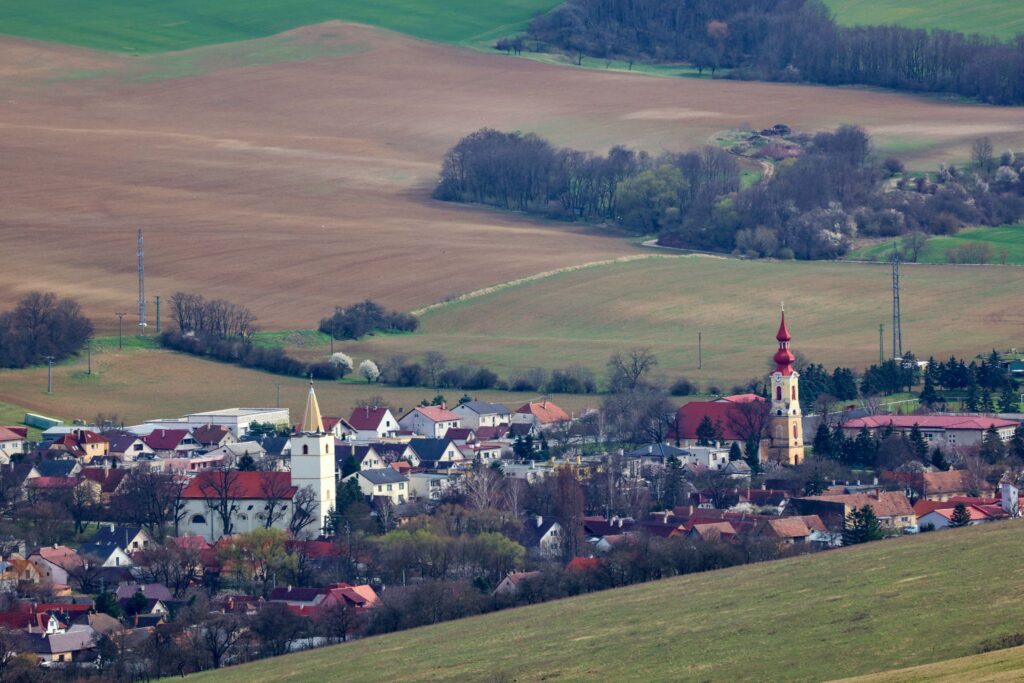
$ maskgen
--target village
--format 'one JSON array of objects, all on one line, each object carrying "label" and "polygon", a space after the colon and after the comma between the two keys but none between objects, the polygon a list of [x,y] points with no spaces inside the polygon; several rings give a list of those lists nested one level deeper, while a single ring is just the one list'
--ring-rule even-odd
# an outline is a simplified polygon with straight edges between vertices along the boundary
[{"label": "village", "polygon": [[[312,380],[300,422],[283,408],[230,408],[129,424],[68,425],[33,414],[26,419],[41,428],[39,441],[29,441],[27,427],[0,427],[0,497],[8,523],[0,541],[1,643],[26,666],[77,668],[131,667],[158,675],[199,670],[494,609],[678,573],[820,551],[890,537],[1018,518],[1018,469],[1007,466],[1024,443],[1021,415],[934,413],[888,414],[850,407],[835,414],[803,415],[790,333],[783,313],[766,397],[751,392],[686,403],[670,416],[664,439],[628,448],[583,448],[601,442],[600,410],[572,416],[545,396],[514,408],[464,397],[456,405],[426,403],[399,414],[386,405],[358,405],[345,415],[323,415]],[[902,465],[872,469],[843,468],[826,451],[859,446],[903,451]],[[416,592],[447,583],[469,593],[449,597],[453,608],[443,615],[414,616]],[[674,556],[649,575],[653,544]]]}]

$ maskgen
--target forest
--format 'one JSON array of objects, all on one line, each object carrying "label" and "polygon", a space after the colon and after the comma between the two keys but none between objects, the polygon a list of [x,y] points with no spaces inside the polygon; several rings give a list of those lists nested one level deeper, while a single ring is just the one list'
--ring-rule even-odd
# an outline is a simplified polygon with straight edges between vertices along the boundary
[{"label": "forest", "polygon": [[1024,38],[1009,42],[951,31],[931,31],[890,26],[839,27],[827,7],[817,0],[569,0],[547,14],[534,18],[525,37],[495,45],[498,49],[561,50],[581,60],[583,56],[659,62],[689,62],[702,71],[737,79],[817,83],[829,85],[870,85],[917,92],[950,93],[992,104],[1011,105],[1024,103]]},{"label": "forest", "polygon": [[989,139],[975,141],[971,168],[941,167],[935,175],[907,175],[899,159],[878,157],[865,130],[851,125],[813,134],[793,133],[783,125],[748,135],[764,144],[760,158],[770,159],[774,173],[749,187],[741,188],[741,169],[736,155],[718,147],[656,156],[617,146],[604,155],[557,147],[537,135],[482,129],[466,136],[445,154],[434,197],[441,200],[477,203],[564,220],[614,224],[635,235],[657,234],[663,246],[733,253],[750,258],[831,259],[844,256],[855,236],[878,237],[912,236],[909,245],[922,243],[929,234],[953,234],[966,225],[1003,225],[1024,217],[1024,185],[1020,181],[1024,160],[1009,150],[997,156]]}]

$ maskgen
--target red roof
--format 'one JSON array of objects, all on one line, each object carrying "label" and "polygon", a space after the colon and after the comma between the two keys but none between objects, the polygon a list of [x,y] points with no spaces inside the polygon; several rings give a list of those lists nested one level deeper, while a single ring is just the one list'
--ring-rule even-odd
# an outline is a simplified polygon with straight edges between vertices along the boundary
[{"label": "red roof", "polygon": [[[734,426],[734,422],[742,423],[739,412],[741,403],[713,401],[695,401],[683,405],[678,409],[676,422],[679,433],[678,438],[692,440],[697,438],[697,430],[706,415],[714,426],[720,424],[722,436],[725,440],[738,441],[743,439]],[[674,431],[669,437],[676,437]]]},{"label": "red roof", "polygon": [[594,558],[575,557],[570,561],[566,567],[566,571],[587,571],[591,569],[599,567],[601,563],[600,559]]},{"label": "red roof", "polygon": [[142,439],[145,443],[155,450],[176,450],[182,440],[188,436],[190,432],[186,429],[156,429]]},{"label": "red roof", "polygon": [[541,402],[530,402],[517,409],[515,413],[522,414],[532,414],[540,424],[547,424],[570,421],[570,417],[562,408],[551,402],[546,400]]},{"label": "red roof", "polygon": [[453,412],[441,406],[420,406],[409,412],[418,411],[429,419],[434,422],[446,422],[450,421],[459,422],[462,418]]},{"label": "red roof", "polygon": [[206,445],[217,444],[219,445],[226,435],[230,433],[229,429],[221,425],[203,425],[193,430],[193,436],[198,442]]},{"label": "red roof", "polygon": [[118,487],[127,475],[127,470],[123,469],[114,469],[98,467],[86,467],[81,470],[81,477],[100,484],[102,493],[114,493]]},{"label": "red roof", "polygon": [[229,497],[237,499],[265,499],[274,498],[291,499],[299,489],[291,484],[291,472],[264,472],[258,471],[246,472],[233,470],[225,471],[203,471],[195,477],[184,490],[182,497],[188,499],[205,499],[213,496],[227,483]]},{"label": "red roof", "polygon": [[16,441],[20,441],[24,439],[24,436],[14,431],[14,429],[6,427],[0,427],[0,442]]},{"label": "red roof", "polygon": [[786,325],[784,310],[781,315],[781,320],[779,329],[776,336],[779,343],[779,348],[773,358],[776,364],[776,371],[784,375],[789,375],[793,373],[792,364],[796,358],[789,348],[789,343],[791,340],[791,336]]},{"label": "red roof", "polygon": [[193,549],[204,550],[211,547],[208,541],[203,537],[199,535],[187,535],[169,539],[169,542],[178,547],[184,549]]},{"label": "red roof", "polygon": [[39,476],[28,480],[24,486],[39,489],[52,489],[73,488],[77,482],[76,478],[70,477]]},{"label": "red roof", "polygon": [[363,431],[376,430],[388,412],[388,407],[358,407],[354,409],[352,414],[348,421],[354,429]]},{"label": "red roof", "polygon": [[911,429],[915,424],[922,429],[943,429],[986,430],[990,427],[1001,428],[1016,427],[1017,422],[1010,420],[981,416],[929,415],[878,415],[850,419],[843,424],[845,429],[859,429],[863,427],[870,429],[883,428],[889,425],[899,429]]}]

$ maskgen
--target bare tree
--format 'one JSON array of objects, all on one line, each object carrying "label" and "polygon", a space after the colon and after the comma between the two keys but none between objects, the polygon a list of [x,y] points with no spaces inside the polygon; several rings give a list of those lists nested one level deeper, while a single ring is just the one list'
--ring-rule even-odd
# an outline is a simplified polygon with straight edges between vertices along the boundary
[{"label": "bare tree", "polygon": [[272,527],[286,516],[288,503],[292,501],[291,489],[292,485],[289,477],[272,474],[267,474],[262,476],[260,484],[260,489],[265,501],[264,518],[264,527],[268,529]]},{"label": "bare tree", "polygon": [[473,470],[467,473],[463,480],[467,501],[470,506],[479,509],[497,508],[501,501],[503,492],[503,477],[497,470],[478,464]]},{"label": "bare tree", "polygon": [[297,538],[301,536],[308,526],[315,521],[316,509],[316,494],[309,485],[298,490],[292,500],[292,516],[289,525],[289,530],[293,536]]},{"label": "bare tree", "polygon": [[166,534],[168,524],[173,522],[177,534],[177,525],[184,513],[181,498],[181,494],[187,484],[187,478],[154,471],[146,467],[138,467],[129,471],[119,493],[111,503],[115,516],[124,521],[139,525],[146,529],[157,542],[162,542]]},{"label": "bare tree", "polygon": [[97,591],[100,582],[99,578],[102,573],[103,567],[103,560],[97,556],[88,554],[83,557],[73,566],[68,568],[67,572],[70,580],[83,593],[92,593]]},{"label": "bare tree", "polygon": [[728,419],[731,427],[744,443],[745,451],[748,460],[758,461],[761,442],[767,434],[770,418],[770,406],[767,401],[756,400],[737,404],[728,412]]},{"label": "bare tree", "polygon": [[983,137],[975,140],[972,144],[971,149],[972,160],[975,167],[985,174],[991,173],[995,166],[994,148],[991,139],[987,137]]},{"label": "bare tree", "polygon": [[204,473],[199,480],[199,488],[208,509],[222,521],[222,535],[231,535],[234,529],[233,518],[237,496],[237,488],[240,471],[228,468],[218,468]]},{"label": "bare tree", "polygon": [[334,642],[345,642],[353,633],[357,632],[362,622],[362,618],[356,608],[346,602],[338,602],[322,611],[316,625],[317,632],[322,636]]},{"label": "bare tree", "polygon": [[649,348],[636,347],[632,349],[624,355],[620,353],[616,353],[611,356],[607,364],[608,368],[608,383],[611,391],[635,390],[641,383],[645,376],[658,362],[656,357]]},{"label": "bare tree", "polygon": [[423,368],[431,387],[434,388],[438,387],[440,375],[448,366],[448,360],[442,353],[435,351],[427,351],[423,357]]},{"label": "bare tree", "polygon": [[579,555],[584,542],[583,535],[583,492],[575,468],[568,466],[559,467],[556,476],[556,493],[555,500],[557,511],[557,519],[562,528],[563,550],[564,557],[570,559]]},{"label": "bare tree", "polygon": [[213,669],[219,669],[224,664],[226,659],[235,648],[244,633],[243,622],[236,615],[213,613],[195,630],[195,647],[209,656]]},{"label": "bare tree", "polygon": [[919,230],[913,230],[903,238],[903,245],[911,262],[917,262],[921,252],[924,248],[929,238],[927,234]]}]

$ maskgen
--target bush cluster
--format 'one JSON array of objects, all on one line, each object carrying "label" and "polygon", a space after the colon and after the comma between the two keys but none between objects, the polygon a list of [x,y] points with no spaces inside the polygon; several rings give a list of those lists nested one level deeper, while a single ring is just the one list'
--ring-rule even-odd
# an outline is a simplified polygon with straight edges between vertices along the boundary
[{"label": "bush cluster", "polygon": [[60,299],[53,293],[31,292],[19,301],[13,310],[0,315],[0,367],[19,368],[44,362],[48,356],[57,361],[70,357],[85,345],[93,331],[92,322],[82,314],[79,304],[70,298]]},{"label": "bush cluster", "polygon": [[418,318],[408,313],[389,310],[374,301],[368,300],[343,308],[337,308],[332,315],[319,321],[319,331],[331,335],[336,339],[357,339],[376,332],[414,332],[418,327]]}]

